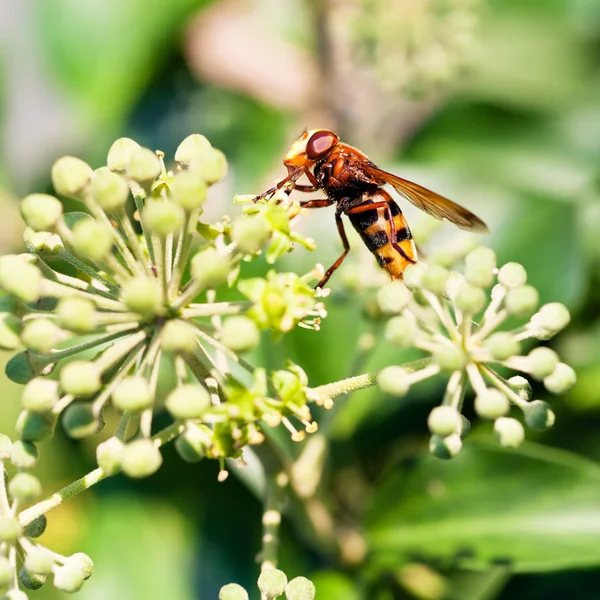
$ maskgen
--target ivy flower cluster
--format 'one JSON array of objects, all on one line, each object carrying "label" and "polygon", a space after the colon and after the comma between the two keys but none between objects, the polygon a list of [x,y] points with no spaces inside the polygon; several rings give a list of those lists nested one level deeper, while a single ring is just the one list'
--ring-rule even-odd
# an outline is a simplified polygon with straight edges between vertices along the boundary
[{"label": "ivy flower cluster", "polygon": [[[288,600],[314,600],[316,593],[314,584],[307,578],[300,576],[288,581],[287,575],[281,570],[274,568],[270,568],[262,571],[257,583],[261,596],[261,600],[273,600],[284,596]],[[248,592],[239,584],[231,583],[222,587],[219,594],[219,600],[249,600]]]},{"label": "ivy flower cluster", "polygon": [[[380,310],[389,317],[384,336],[394,345],[421,349],[428,357],[403,365],[386,367],[376,375],[380,390],[394,396],[404,396],[413,384],[442,373],[449,377],[442,403],[431,411],[427,422],[431,432],[430,451],[437,456],[448,459],[460,451],[463,439],[470,429],[469,421],[461,414],[468,383],[475,393],[474,410],[480,418],[493,420],[496,437],[503,446],[516,447],[524,440],[524,428],[520,421],[509,415],[512,407],[522,410],[526,426],[540,431],[553,425],[555,416],[547,402],[532,398],[532,387],[527,377],[542,382],[547,391],[554,394],[566,393],[576,382],[574,369],[561,361],[555,351],[546,346],[538,346],[525,353],[523,347],[529,340],[549,340],[569,323],[570,315],[565,306],[559,303],[549,303],[539,307],[539,294],[535,288],[527,284],[527,273],[522,265],[510,262],[497,269],[495,253],[487,247],[477,247],[464,258],[464,273],[451,271],[442,265],[419,263],[406,269],[404,283],[391,283],[378,290],[377,299]],[[507,379],[502,375],[507,370],[520,372]],[[522,323],[512,328],[502,328],[518,320]]]}]

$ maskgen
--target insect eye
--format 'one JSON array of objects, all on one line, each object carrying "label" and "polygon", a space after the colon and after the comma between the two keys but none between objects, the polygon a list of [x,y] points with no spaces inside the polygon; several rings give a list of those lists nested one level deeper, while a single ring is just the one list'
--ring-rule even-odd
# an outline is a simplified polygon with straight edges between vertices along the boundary
[{"label": "insect eye", "polygon": [[321,157],[334,147],[338,141],[338,137],[333,132],[322,130],[324,131],[319,131],[313,134],[307,143],[306,149],[307,155],[309,159],[315,160]]}]

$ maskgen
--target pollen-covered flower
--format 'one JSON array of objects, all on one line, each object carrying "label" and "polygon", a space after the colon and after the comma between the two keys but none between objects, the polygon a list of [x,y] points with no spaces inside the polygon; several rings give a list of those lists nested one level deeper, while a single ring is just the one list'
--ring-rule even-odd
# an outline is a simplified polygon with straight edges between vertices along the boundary
[{"label": "pollen-covered flower", "polygon": [[[527,378],[542,382],[548,392],[558,395],[567,392],[575,383],[575,371],[559,359],[555,351],[544,345],[525,351],[526,340],[548,340],[567,325],[570,318],[568,310],[561,303],[550,303],[539,307],[538,291],[528,284],[525,269],[517,263],[508,263],[497,269],[495,253],[487,247],[477,247],[465,256],[463,274],[437,264],[421,262],[406,269],[403,283],[391,282],[378,291],[377,298],[380,311],[389,316],[384,335],[394,346],[419,348],[429,356],[408,365],[386,367],[378,375],[378,385],[386,394],[403,397],[415,383],[441,373],[448,375],[448,383],[442,404],[432,410],[428,420],[431,437],[430,449],[437,456],[448,458],[459,452],[469,427],[468,421],[461,413],[468,383],[475,394],[474,407],[480,418],[494,420],[494,432],[503,446],[517,446],[524,440],[524,431],[521,421],[509,416],[512,406],[521,409],[526,425],[532,429],[546,429],[554,423],[554,414],[545,400],[531,399],[532,389]],[[500,366],[520,373],[506,379],[497,371]],[[509,329],[502,329],[506,322],[514,323],[517,318],[522,324]]]}]

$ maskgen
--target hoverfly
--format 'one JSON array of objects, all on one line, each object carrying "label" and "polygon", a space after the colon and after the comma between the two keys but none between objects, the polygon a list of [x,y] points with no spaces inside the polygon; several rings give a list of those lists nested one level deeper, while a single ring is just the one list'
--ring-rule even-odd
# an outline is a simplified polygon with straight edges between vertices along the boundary
[{"label": "hoverfly", "polygon": [[[417,252],[410,230],[400,208],[383,186],[389,183],[404,197],[426,213],[440,220],[445,218],[463,229],[487,233],[488,229],[482,220],[463,207],[417,184],[380,169],[365,155],[357,149],[341,142],[336,134],[326,129],[317,129],[304,132],[292,145],[283,162],[289,174],[275,186],[259,196],[255,200],[272,196],[276,191],[283,188],[289,194],[293,189],[303,192],[314,192],[322,189],[327,198],[301,202],[301,208],[316,208],[336,205],[335,219],[344,249],[343,253],[327,271],[316,287],[323,287],[348,254],[350,248],[341,217],[347,215],[369,250],[374,254],[380,266],[388,272],[392,279],[402,279],[405,268],[417,261]],[[302,185],[295,182],[305,174],[311,185]]]}]

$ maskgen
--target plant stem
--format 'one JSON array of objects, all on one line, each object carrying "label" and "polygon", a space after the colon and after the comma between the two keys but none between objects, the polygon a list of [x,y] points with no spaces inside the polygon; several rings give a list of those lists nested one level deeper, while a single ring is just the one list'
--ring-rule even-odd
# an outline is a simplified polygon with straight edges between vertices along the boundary
[{"label": "plant stem", "polygon": [[282,471],[268,478],[265,492],[264,507],[262,522],[263,527],[262,548],[260,555],[261,561],[261,571],[270,568],[276,568],[278,560],[279,538],[279,533],[282,516],[282,510],[287,494],[287,488],[289,483],[289,479],[286,473]]}]

